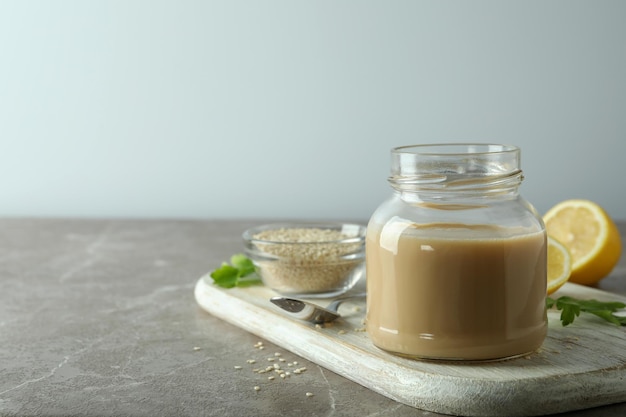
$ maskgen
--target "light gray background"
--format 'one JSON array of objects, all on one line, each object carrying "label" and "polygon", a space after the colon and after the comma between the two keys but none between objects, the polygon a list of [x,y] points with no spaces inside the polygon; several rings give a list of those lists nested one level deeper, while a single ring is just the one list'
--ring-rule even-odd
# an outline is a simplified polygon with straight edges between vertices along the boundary
[{"label": "light gray background", "polygon": [[469,141],[510,143],[522,147],[525,176],[522,193],[542,212],[565,198],[591,198],[605,207],[615,218],[626,219],[624,166],[626,151],[626,1],[181,1],[0,1],[0,216],[164,217],[366,218],[390,192],[387,182],[390,147],[418,143]]}]

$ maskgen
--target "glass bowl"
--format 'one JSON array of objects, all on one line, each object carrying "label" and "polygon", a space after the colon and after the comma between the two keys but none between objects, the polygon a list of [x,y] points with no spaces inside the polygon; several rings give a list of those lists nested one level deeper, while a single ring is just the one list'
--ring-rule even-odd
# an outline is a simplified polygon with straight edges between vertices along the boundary
[{"label": "glass bowl", "polygon": [[246,230],[243,235],[245,253],[253,262],[264,284],[278,293],[295,297],[319,298],[336,296],[350,290],[365,273],[365,240],[366,228],[362,225],[347,223],[323,223],[277,223],[263,225]]}]

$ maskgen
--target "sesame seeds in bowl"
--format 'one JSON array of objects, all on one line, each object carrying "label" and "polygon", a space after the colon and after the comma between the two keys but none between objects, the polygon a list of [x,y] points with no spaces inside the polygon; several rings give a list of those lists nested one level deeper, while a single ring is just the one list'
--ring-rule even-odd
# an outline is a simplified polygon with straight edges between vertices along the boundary
[{"label": "sesame seeds in bowl", "polygon": [[275,223],[255,227],[245,231],[243,235],[246,255],[252,260],[265,285],[281,294],[297,297],[333,297],[351,289],[364,274],[365,240],[366,228],[362,225],[346,223]]}]

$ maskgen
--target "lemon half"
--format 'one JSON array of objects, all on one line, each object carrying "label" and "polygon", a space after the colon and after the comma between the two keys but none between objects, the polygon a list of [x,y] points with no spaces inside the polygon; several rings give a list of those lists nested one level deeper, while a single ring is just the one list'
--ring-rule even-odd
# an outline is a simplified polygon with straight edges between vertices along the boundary
[{"label": "lemon half", "polygon": [[568,281],[571,275],[572,259],[568,249],[561,243],[552,237],[548,236],[547,244],[548,242],[547,251],[548,258],[547,271],[547,295],[549,295],[556,291]]},{"label": "lemon half", "polygon": [[571,274],[569,281],[585,285],[593,285],[610,273],[617,263],[621,255],[622,248],[619,230],[613,221],[602,207],[592,201],[579,199],[562,201],[550,209],[543,217],[546,226],[547,234],[555,239],[566,247],[571,255],[572,261]]}]

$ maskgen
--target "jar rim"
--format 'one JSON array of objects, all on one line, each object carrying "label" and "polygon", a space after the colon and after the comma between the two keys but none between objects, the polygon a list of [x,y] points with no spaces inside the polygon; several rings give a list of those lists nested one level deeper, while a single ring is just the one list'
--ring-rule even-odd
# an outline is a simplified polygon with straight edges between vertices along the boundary
[{"label": "jar rim", "polygon": [[466,191],[474,193],[498,192],[514,190],[523,179],[521,168],[521,150],[518,146],[483,143],[443,143],[402,146],[392,149],[391,156],[391,175],[388,180],[394,188],[400,191],[411,192],[419,190],[420,192],[433,191],[438,193],[445,189],[449,191]]},{"label": "jar rim", "polygon": [[406,145],[392,148],[392,154],[411,154],[429,156],[433,156],[440,155],[444,156],[465,155],[487,155],[513,153],[519,152],[520,148],[514,145],[490,143],[477,143],[469,142],[467,143],[459,142],[457,143],[432,143],[426,144]]}]

